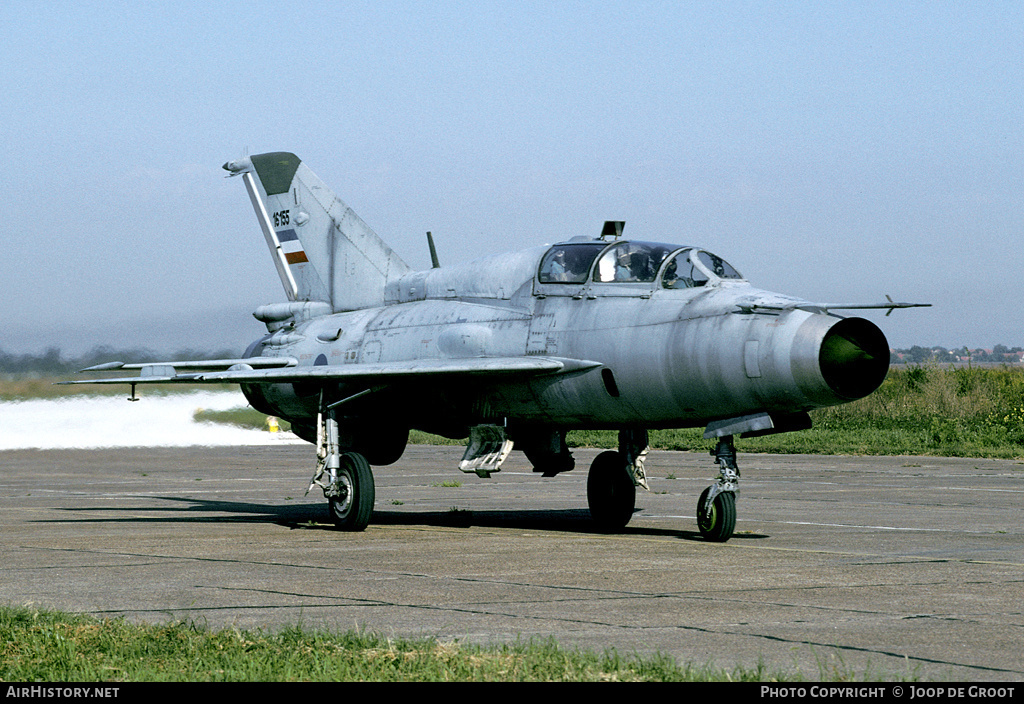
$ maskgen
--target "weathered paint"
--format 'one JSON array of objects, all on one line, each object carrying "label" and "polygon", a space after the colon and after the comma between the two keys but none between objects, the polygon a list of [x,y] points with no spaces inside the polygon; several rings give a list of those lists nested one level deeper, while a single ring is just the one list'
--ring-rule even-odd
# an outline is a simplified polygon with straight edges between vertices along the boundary
[{"label": "weathered paint", "polygon": [[[468,357],[506,357],[539,355],[599,362],[603,366],[574,374],[508,380],[480,380],[471,386],[424,383],[433,395],[412,398],[405,408],[387,410],[387,414],[411,425],[437,427],[438,408],[451,408],[453,428],[483,423],[543,424],[564,428],[673,427],[700,426],[717,419],[763,412],[797,412],[852,400],[831,387],[819,365],[819,353],[827,334],[842,318],[793,308],[777,313],[744,312],[737,300],[789,305],[792,300],[756,289],[743,280],[715,281],[701,288],[663,290],[654,285],[636,286],[630,296],[619,283],[589,283],[581,296],[546,295],[536,283],[537,267],[547,248],[541,248],[508,257],[503,256],[422,272],[420,297],[367,310],[319,317],[300,324],[285,335],[264,341],[256,354],[296,358],[302,366],[323,353],[332,364],[339,360],[363,364]],[[279,386],[265,395],[278,413],[316,416],[316,397],[296,397]],[[601,368],[612,371],[618,394],[609,393]],[[877,349],[888,351],[879,332],[872,341]],[[882,371],[866,388],[881,382]]]}]

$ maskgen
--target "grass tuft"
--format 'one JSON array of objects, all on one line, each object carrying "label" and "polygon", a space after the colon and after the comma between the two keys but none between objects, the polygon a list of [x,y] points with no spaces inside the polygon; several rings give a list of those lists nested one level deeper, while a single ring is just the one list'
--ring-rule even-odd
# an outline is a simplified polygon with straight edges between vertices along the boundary
[{"label": "grass tuft", "polygon": [[231,628],[214,631],[190,621],[138,626],[121,619],[106,619],[19,607],[0,607],[0,681],[16,682],[287,681],[566,681],[676,682],[683,681],[773,681],[801,679],[799,675],[766,671],[764,667],[723,669],[707,665],[680,664],[667,655],[622,655],[613,650],[600,654],[562,647],[553,639],[482,646],[432,639],[398,639],[357,631],[335,633],[289,626],[278,632],[248,631]]}]

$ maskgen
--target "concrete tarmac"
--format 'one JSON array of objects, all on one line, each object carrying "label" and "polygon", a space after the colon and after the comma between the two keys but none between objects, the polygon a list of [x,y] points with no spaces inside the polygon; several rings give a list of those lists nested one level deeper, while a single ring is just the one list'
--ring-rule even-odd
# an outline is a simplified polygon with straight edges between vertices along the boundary
[{"label": "concrete tarmac", "polygon": [[652,493],[638,491],[636,514],[623,534],[607,535],[593,531],[586,504],[586,472],[596,451],[576,450],[577,470],[548,480],[535,475],[519,452],[490,480],[457,471],[461,448],[412,446],[398,464],[376,469],[376,504],[371,526],[362,534],[333,531],[319,490],[303,496],[315,459],[311,445],[266,447],[0,451],[0,603],[40,606],[146,622],[185,620],[216,628],[273,629],[287,624],[476,643],[553,637],[563,646],[671,655],[682,662],[783,671],[819,680],[837,673],[861,679],[919,678],[927,680],[1024,681],[1024,511],[1024,464],[1011,461],[934,458],[740,455],[741,481],[736,535],[725,545],[703,542],[694,521],[697,496],[716,473],[712,458],[702,453],[651,452],[647,465]]}]

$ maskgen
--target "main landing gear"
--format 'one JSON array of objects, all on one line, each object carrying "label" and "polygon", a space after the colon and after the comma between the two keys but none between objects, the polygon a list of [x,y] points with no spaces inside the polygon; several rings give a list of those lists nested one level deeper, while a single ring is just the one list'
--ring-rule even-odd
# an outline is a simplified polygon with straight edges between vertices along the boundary
[{"label": "main landing gear", "polygon": [[330,518],[339,530],[352,531],[362,531],[367,527],[372,514],[375,498],[375,485],[370,465],[362,453],[351,451],[341,451],[337,418],[334,408],[327,407],[319,413],[317,431],[317,468],[306,493],[315,486],[321,488],[328,501]]},{"label": "main landing gear", "polygon": [[375,487],[372,472],[366,458],[358,452],[346,452],[341,454],[335,480],[324,494],[328,498],[330,518],[338,529],[350,531],[363,531],[370,521],[375,499]]},{"label": "main landing gear", "polygon": [[[362,453],[341,449],[336,409],[325,405],[318,416],[317,433],[317,468],[306,494],[315,486],[321,488],[328,501],[330,518],[338,529],[348,531],[363,531],[372,517],[375,498],[374,478],[369,463]],[[647,430],[622,430],[619,434],[619,450],[600,453],[591,464],[587,484],[588,504],[592,518],[600,530],[610,532],[622,530],[629,522],[635,509],[636,486],[649,489],[643,465],[649,448]],[[703,491],[698,501],[697,522],[701,535],[710,542],[725,542],[734,534],[739,474],[732,435],[720,437],[713,454],[720,469],[717,482]]]},{"label": "main landing gear", "polygon": [[607,451],[598,455],[592,463],[588,476],[587,488],[588,504],[592,518],[600,530],[611,533],[620,530],[629,522],[635,509],[635,489],[638,485],[648,490],[643,464],[648,450],[648,438],[646,430],[624,430],[619,433],[619,451]]}]

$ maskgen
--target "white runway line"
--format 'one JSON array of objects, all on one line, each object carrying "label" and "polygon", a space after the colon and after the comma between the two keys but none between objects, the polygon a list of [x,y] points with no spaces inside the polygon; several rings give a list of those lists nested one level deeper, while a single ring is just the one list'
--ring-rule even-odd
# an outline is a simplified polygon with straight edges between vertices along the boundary
[{"label": "white runway line", "polygon": [[23,449],[62,449],[79,448],[268,445],[301,441],[290,433],[276,433],[208,422],[198,423],[192,419],[196,409],[223,410],[248,406],[241,392],[201,391],[196,393],[162,396],[143,396],[139,402],[128,402],[124,396],[91,396],[60,399],[40,399],[0,403],[0,450]]}]

